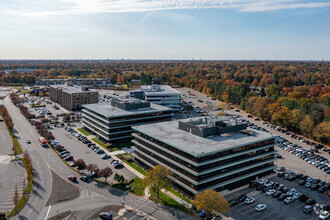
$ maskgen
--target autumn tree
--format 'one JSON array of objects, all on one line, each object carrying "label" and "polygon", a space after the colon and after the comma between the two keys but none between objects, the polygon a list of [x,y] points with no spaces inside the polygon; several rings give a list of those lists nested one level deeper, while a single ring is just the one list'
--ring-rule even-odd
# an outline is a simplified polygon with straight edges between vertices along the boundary
[{"label": "autumn tree", "polygon": [[83,159],[76,159],[78,160],[74,161],[74,165],[77,166],[78,169],[85,169],[86,167],[86,165]]},{"label": "autumn tree", "polygon": [[106,180],[104,181],[107,182],[107,178],[111,176],[113,172],[111,168],[107,167],[98,171],[98,176],[102,177]]},{"label": "autumn tree", "polygon": [[205,210],[206,214],[209,215],[218,212],[222,214],[229,211],[230,209],[230,205],[226,199],[222,196],[222,194],[212,189],[208,189],[203,192],[196,195],[196,197],[194,201],[194,205],[195,205],[197,210]]},{"label": "autumn tree", "polygon": [[16,158],[18,152],[17,147],[15,143],[14,142],[12,146],[13,154],[15,157]]},{"label": "autumn tree", "polygon": [[95,164],[89,164],[86,166],[86,170],[90,172],[90,174],[91,174],[96,171],[98,170],[98,166]]},{"label": "autumn tree", "polygon": [[316,127],[314,131],[313,135],[316,139],[322,143],[329,145],[330,143],[330,123],[329,121],[325,121],[316,126]]},{"label": "autumn tree", "polygon": [[273,100],[277,100],[280,95],[281,89],[278,85],[274,84],[272,85],[271,85],[267,88],[265,92],[267,96],[268,97]]},{"label": "autumn tree", "polygon": [[304,118],[300,123],[300,127],[301,133],[305,136],[309,138],[312,137],[313,132],[314,128],[314,122],[312,118],[307,114]]},{"label": "autumn tree", "polygon": [[160,190],[171,186],[172,182],[169,177],[173,174],[171,172],[164,167],[160,165],[157,165],[152,169],[147,172],[143,180],[143,183],[150,186],[150,187],[157,195],[158,200],[159,198]]},{"label": "autumn tree", "polygon": [[13,204],[15,205],[15,209],[17,212],[16,208],[16,204],[17,205],[19,200],[19,196],[17,186],[16,184],[14,193],[13,198]]}]

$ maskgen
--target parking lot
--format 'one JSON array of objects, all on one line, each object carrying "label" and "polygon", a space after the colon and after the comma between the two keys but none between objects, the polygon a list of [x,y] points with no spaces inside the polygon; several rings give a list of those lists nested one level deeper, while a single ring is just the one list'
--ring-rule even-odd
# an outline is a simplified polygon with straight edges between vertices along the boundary
[{"label": "parking lot", "polygon": [[[61,144],[62,145],[68,150],[69,150],[72,155],[75,159],[83,159],[87,165],[92,163],[95,164],[101,169],[105,168],[106,167],[110,167],[113,171],[113,173],[109,180],[113,179],[115,173],[119,173],[117,174],[122,175],[127,179],[130,179],[136,177],[136,176],[124,167],[117,168],[115,169],[111,164],[112,159],[111,158],[107,159],[101,159],[101,155],[105,155],[103,154],[98,154],[89,148],[75,137],[73,136],[62,127],[52,127],[51,131],[52,131],[57,140],[59,140]],[[75,128],[77,125],[77,123],[72,123],[71,122],[70,127]]]},{"label": "parking lot", "polygon": [[[235,219],[318,219],[318,215],[314,213],[307,214],[303,212],[304,206],[307,205],[303,202],[299,201],[299,199],[289,204],[285,204],[284,202],[270,196],[266,195],[266,193],[246,186],[232,193],[225,196],[228,201],[239,198],[241,195],[245,194],[249,197],[255,198],[255,202],[253,204],[247,205],[243,202],[242,202],[237,205],[232,207],[229,213],[225,214],[225,216],[229,216]],[[328,195],[315,191],[305,187],[298,185],[299,179],[291,182],[282,178],[278,177],[277,178],[277,174],[273,174],[264,178],[277,183],[282,184],[288,188],[288,189],[293,188],[298,192],[309,197],[317,201],[314,205],[321,204],[330,205]],[[266,204],[267,208],[260,212],[256,212],[255,208],[257,204]]]}]

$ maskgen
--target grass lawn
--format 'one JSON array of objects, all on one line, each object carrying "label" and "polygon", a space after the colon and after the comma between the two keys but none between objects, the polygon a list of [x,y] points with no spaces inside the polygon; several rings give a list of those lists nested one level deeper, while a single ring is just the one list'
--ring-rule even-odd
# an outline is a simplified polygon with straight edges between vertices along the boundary
[{"label": "grass lawn", "polygon": [[131,162],[125,161],[127,160],[121,160],[123,161],[127,164],[131,166],[133,168],[139,172],[144,175],[146,174],[146,171],[144,170],[140,167]]},{"label": "grass lawn", "polygon": [[89,136],[90,134],[88,132],[81,128],[78,128],[77,130],[86,136]]},{"label": "grass lawn", "polygon": [[92,138],[92,140],[101,146],[101,147],[106,148],[105,144],[96,138]]},{"label": "grass lawn", "polygon": [[186,202],[190,204],[192,204],[192,202],[187,198],[182,195],[176,191],[172,189],[167,189],[168,191],[180,198]]},{"label": "grass lawn", "polygon": [[170,197],[168,196],[164,193],[160,192],[160,197],[158,200],[157,195],[157,194],[151,190],[150,191],[151,196],[150,199],[158,203],[180,210],[189,214],[193,214],[192,210],[191,210],[187,208]]},{"label": "grass lawn", "polygon": [[137,195],[140,196],[144,195],[144,191],[145,187],[143,186],[142,179],[138,177],[136,177],[135,179],[134,177],[134,181],[130,184],[131,189],[132,187],[132,192]]}]

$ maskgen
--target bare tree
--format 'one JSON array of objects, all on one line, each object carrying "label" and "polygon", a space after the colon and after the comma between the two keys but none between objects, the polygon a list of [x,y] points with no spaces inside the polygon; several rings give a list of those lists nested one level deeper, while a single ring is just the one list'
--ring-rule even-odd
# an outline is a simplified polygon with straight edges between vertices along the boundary
[{"label": "bare tree", "polygon": [[113,172],[111,168],[107,167],[98,171],[98,175],[105,178],[105,182],[107,182],[107,178],[111,176]]}]

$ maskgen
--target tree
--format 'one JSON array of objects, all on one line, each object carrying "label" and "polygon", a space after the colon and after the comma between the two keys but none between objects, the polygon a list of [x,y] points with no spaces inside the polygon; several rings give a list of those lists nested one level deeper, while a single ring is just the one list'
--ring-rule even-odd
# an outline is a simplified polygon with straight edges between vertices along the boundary
[{"label": "tree", "polygon": [[13,198],[13,204],[15,205],[15,209],[17,212],[16,208],[16,204],[17,205],[19,200],[19,196],[17,188],[17,184],[15,187],[15,190]]},{"label": "tree", "polygon": [[313,136],[312,135],[314,128],[314,122],[312,118],[307,114],[304,118],[300,123],[300,129],[303,135],[309,138]]},{"label": "tree", "polygon": [[205,110],[207,117],[209,114],[213,109],[213,108],[210,104],[206,104],[208,105],[202,107],[203,110]]},{"label": "tree", "polygon": [[329,121],[325,121],[316,126],[316,127],[314,131],[313,135],[316,139],[322,143],[329,145],[330,143],[330,123]]},{"label": "tree", "polygon": [[222,195],[221,193],[217,192],[212,189],[207,189],[207,190],[201,193],[197,194],[195,199],[194,201],[194,205],[195,205],[197,210],[205,210],[206,214],[210,215],[214,212],[218,212],[222,214],[230,210],[230,205],[227,201]]},{"label": "tree", "polygon": [[278,85],[274,84],[272,85],[271,85],[266,89],[265,94],[266,92],[267,97],[271,98],[273,100],[277,100],[280,95],[281,89]]},{"label": "tree", "polygon": [[78,169],[85,169],[86,167],[86,165],[83,159],[79,159],[75,161],[74,160],[74,165],[77,166]]},{"label": "tree", "polygon": [[105,178],[105,182],[107,182],[107,178],[111,176],[113,172],[112,173],[112,169],[108,167],[105,168],[98,171],[98,176],[104,177]]},{"label": "tree", "polygon": [[26,162],[26,163],[28,167],[30,163],[31,165],[31,159],[27,150],[25,150],[23,154],[23,158]]},{"label": "tree", "polygon": [[153,191],[157,193],[157,198],[159,199],[160,190],[164,188],[170,187],[172,183],[171,179],[170,181],[170,175],[171,177],[172,173],[164,167],[160,165],[157,165],[152,169],[147,172],[143,180],[144,184],[150,185],[150,187]]},{"label": "tree", "polygon": [[15,143],[13,143],[12,150],[13,150],[13,154],[15,157],[16,158],[18,152],[17,147]]},{"label": "tree", "polygon": [[86,166],[86,170],[90,172],[90,174],[91,174],[96,171],[99,170],[97,165],[95,164],[89,164]]}]

